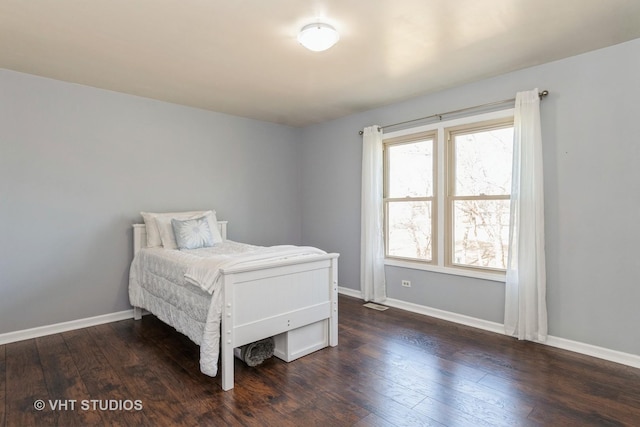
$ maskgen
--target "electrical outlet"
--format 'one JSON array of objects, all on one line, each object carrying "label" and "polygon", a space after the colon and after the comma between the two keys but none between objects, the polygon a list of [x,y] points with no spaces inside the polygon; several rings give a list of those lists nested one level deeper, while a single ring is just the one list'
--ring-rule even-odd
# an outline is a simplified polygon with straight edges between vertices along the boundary
[{"label": "electrical outlet", "polygon": [[402,280],[401,283],[402,286],[405,287],[411,287],[411,281],[407,280]]}]

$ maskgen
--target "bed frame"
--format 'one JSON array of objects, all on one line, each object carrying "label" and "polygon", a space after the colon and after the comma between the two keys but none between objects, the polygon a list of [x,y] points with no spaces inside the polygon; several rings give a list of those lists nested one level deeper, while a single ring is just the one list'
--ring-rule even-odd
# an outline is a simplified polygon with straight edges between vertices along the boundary
[{"label": "bed frame", "polygon": [[[266,264],[246,266],[241,265],[221,271],[222,279],[222,296],[220,370],[223,391],[234,387],[234,348],[270,337],[275,337],[276,347],[274,355],[288,362],[327,346],[338,346],[338,305],[337,260],[340,254],[330,253],[280,260]],[[146,230],[144,224],[134,224],[134,254],[146,245]],[[218,225],[223,239],[227,239],[227,221],[219,221]],[[142,313],[142,308],[134,307],[134,318],[140,320]],[[264,304],[264,300],[269,300],[270,304]]]}]

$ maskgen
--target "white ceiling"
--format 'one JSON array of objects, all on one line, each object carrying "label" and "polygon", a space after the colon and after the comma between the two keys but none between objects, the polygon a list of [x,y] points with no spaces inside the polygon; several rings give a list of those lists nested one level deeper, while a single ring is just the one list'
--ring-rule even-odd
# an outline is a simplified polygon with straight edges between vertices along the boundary
[{"label": "white ceiling", "polygon": [[[0,67],[61,80],[257,119],[296,126],[321,122],[480,79],[586,52],[640,37],[640,0],[192,0],[0,0]],[[307,51],[296,42],[297,30],[319,18],[335,26],[342,38],[331,50],[318,53]]]}]

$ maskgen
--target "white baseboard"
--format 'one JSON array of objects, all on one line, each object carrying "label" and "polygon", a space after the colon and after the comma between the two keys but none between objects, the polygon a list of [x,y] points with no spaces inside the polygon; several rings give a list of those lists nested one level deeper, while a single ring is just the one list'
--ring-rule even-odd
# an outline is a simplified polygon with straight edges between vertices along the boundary
[{"label": "white baseboard", "polygon": [[548,335],[547,340],[544,344],[554,347],[594,357],[625,365],[636,368],[640,368],[640,356],[601,347],[558,337]]},{"label": "white baseboard", "polygon": [[54,334],[88,327],[133,318],[133,309],[87,318],[81,319],[18,331],[0,334],[0,345]]},{"label": "white baseboard", "polygon": [[[504,335],[504,328],[503,324],[498,323],[446,311],[395,299],[388,298],[381,304],[397,308],[416,313],[425,315],[444,320]],[[590,356],[629,366],[636,368],[640,368],[640,356],[609,349],[567,339],[553,336],[548,336],[546,342],[540,342],[542,344]],[[339,287],[338,292],[345,295],[361,299],[362,295],[360,291],[349,288]]]},{"label": "white baseboard", "polygon": [[425,315],[444,320],[460,324],[477,328],[495,333],[504,334],[504,328],[503,324],[484,320],[468,316],[429,307],[394,299],[387,298],[382,304],[412,312]]},{"label": "white baseboard", "polygon": [[352,289],[350,288],[340,287],[339,285],[338,289],[338,293],[341,294],[357,298],[362,299],[362,296],[361,291]]}]

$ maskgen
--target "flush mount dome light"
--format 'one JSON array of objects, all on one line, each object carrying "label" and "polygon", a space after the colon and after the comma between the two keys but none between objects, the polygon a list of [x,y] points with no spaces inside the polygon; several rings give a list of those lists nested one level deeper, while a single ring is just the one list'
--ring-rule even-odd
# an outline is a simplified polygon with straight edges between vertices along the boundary
[{"label": "flush mount dome light", "polygon": [[298,39],[299,43],[308,49],[317,52],[326,50],[333,46],[339,39],[339,35],[335,28],[328,24],[322,23],[313,23],[303,27],[298,35]]}]

